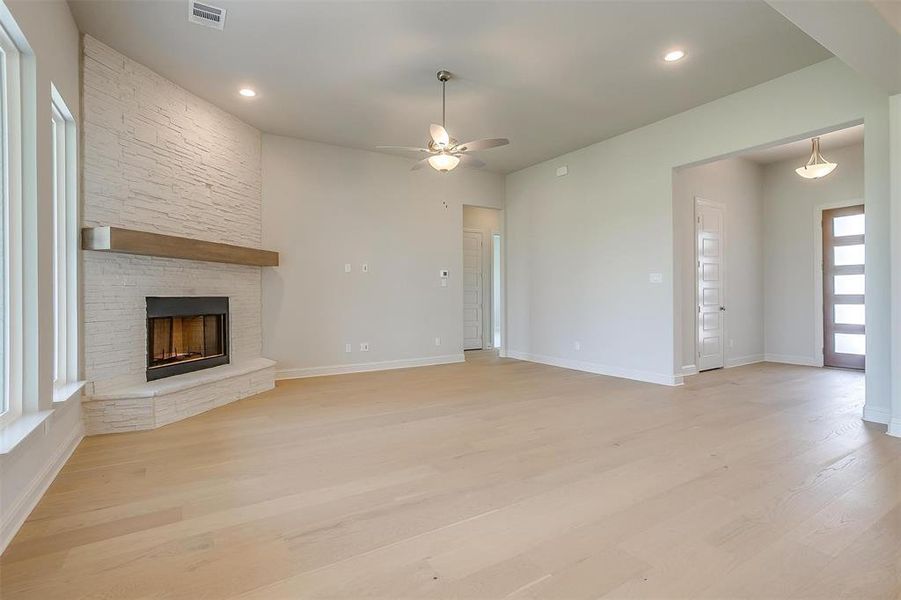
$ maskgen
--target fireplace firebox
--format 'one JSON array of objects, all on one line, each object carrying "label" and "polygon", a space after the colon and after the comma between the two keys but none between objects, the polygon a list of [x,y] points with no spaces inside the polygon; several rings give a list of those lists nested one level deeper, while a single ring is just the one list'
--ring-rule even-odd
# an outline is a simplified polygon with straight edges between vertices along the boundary
[{"label": "fireplace firebox", "polygon": [[229,363],[228,342],[228,297],[147,297],[147,382]]}]

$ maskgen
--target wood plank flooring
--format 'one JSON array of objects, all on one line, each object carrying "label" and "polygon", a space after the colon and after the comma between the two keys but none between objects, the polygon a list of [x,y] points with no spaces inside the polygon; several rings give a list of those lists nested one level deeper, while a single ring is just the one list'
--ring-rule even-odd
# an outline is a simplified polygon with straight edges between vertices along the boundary
[{"label": "wood plank flooring", "polygon": [[280,382],[275,390],[154,431],[85,438],[0,561],[0,595],[4,599],[106,598],[261,599],[314,598],[898,598],[901,593],[901,441],[862,421],[863,376],[855,372],[760,364],[698,375],[679,388],[669,388],[472,353],[464,364]]}]

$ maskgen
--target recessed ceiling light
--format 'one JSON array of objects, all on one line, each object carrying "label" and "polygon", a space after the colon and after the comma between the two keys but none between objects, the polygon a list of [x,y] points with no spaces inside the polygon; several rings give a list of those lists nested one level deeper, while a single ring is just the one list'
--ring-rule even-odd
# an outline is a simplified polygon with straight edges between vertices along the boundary
[{"label": "recessed ceiling light", "polygon": [[256,92],[252,89],[248,88],[243,88],[239,90],[239,94],[242,96],[247,97],[252,97],[256,96]]},{"label": "recessed ceiling light", "polygon": [[668,52],[664,55],[664,60],[667,62],[674,62],[680,60],[685,57],[685,52],[680,49],[676,49]]}]

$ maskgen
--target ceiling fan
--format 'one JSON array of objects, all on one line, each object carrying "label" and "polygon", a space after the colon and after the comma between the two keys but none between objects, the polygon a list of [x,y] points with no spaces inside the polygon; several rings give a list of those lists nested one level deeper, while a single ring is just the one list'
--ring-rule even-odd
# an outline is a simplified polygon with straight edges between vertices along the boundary
[{"label": "ceiling fan", "polygon": [[377,146],[378,149],[386,149],[401,150],[429,154],[413,165],[412,170],[418,170],[428,164],[436,170],[442,172],[448,172],[460,165],[478,168],[484,166],[484,162],[468,153],[506,145],[510,142],[505,138],[481,139],[459,144],[455,139],[450,137],[445,127],[446,121],[446,82],[453,77],[451,73],[445,70],[439,70],[436,77],[442,84],[442,125],[430,124],[430,139],[427,148],[400,146]]}]

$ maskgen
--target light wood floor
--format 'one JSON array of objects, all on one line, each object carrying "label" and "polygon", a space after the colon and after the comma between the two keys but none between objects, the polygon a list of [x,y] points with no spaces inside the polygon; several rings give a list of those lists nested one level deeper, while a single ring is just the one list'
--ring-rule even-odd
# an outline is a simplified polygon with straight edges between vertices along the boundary
[{"label": "light wood floor", "polygon": [[860,420],[864,378],[853,372],[762,364],[693,376],[682,388],[666,388],[478,354],[465,364],[282,382],[275,390],[151,432],[96,437],[85,439],[0,561],[0,593],[3,599],[110,598],[567,598],[808,597],[897,598],[901,592],[901,441]]}]

